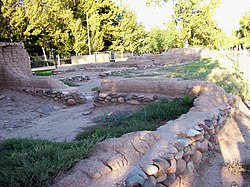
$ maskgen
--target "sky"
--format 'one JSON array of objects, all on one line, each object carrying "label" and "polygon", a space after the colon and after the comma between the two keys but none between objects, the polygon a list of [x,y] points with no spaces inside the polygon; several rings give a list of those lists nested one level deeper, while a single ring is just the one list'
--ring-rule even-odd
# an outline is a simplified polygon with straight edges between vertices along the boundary
[{"label": "sky", "polygon": [[[138,21],[143,23],[144,24],[146,29],[148,30],[154,27],[164,27],[164,23],[168,22],[172,13],[173,13],[173,5],[171,0],[167,3],[160,7],[147,7],[145,1],[146,0],[122,0],[123,3],[129,5],[131,9],[135,11],[137,15],[138,19]],[[231,35],[232,29],[237,29],[239,26],[239,20],[243,15],[246,11],[250,11],[250,0],[221,0],[221,6],[217,9],[215,17],[218,23],[218,26],[223,30],[229,35]]]}]

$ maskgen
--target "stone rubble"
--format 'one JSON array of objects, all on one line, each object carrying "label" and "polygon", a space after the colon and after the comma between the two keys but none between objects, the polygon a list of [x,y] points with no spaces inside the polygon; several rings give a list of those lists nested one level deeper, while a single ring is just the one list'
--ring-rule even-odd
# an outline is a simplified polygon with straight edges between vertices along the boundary
[{"label": "stone rubble", "polygon": [[60,79],[59,80],[63,82],[69,81],[76,82],[85,82],[90,80],[90,77],[88,76],[79,75],[77,76],[71,77]]},{"label": "stone rubble", "polygon": [[86,101],[86,99],[82,94],[74,92],[73,93],[65,91],[64,92],[58,91],[47,90],[39,89],[35,90],[31,89],[17,89],[17,91],[23,92],[29,95],[37,96],[40,97],[49,99],[53,99],[55,101],[60,102],[69,106],[79,105],[80,104],[84,104]]},{"label": "stone rubble", "polygon": [[[152,160],[153,164],[149,164],[141,167],[144,174],[140,173],[142,172],[137,173],[134,171],[130,173],[127,177],[125,181],[129,181],[129,183],[126,182],[126,187],[135,187],[139,184],[143,186],[157,187],[158,186],[175,186],[176,180],[179,176],[185,172],[193,172],[196,166],[206,161],[206,153],[212,151],[211,147],[209,148],[208,144],[209,142],[212,146],[216,146],[218,142],[214,141],[210,138],[202,137],[195,141],[195,136],[201,134],[196,130],[197,128],[195,127],[188,130],[185,134],[187,138],[178,138],[174,144],[169,146],[164,154]],[[211,120],[216,121],[221,120],[220,126],[218,123],[209,123],[210,127],[215,126],[220,130],[224,124],[225,118],[220,114]],[[145,174],[148,176],[140,179],[136,177],[131,178],[130,176],[144,175]],[[199,130],[204,130],[206,135],[210,129],[201,128],[200,126]],[[207,119],[203,122],[208,124]],[[149,176],[151,182],[149,182]],[[156,183],[151,181],[157,181]],[[193,138],[192,140],[189,138]]]}]

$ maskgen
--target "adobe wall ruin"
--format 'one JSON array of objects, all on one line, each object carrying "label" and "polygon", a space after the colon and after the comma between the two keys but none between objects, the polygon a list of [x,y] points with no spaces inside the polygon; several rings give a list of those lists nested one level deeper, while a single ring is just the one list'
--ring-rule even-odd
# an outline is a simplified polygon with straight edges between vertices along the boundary
[{"label": "adobe wall ruin", "polygon": [[67,89],[67,87],[60,82],[52,78],[36,77],[32,75],[29,56],[25,48],[23,43],[12,43],[0,42],[0,82],[1,88],[32,88],[36,89],[38,88],[45,89],[47,88],[60,90],[63,89]]},{"label": "adobe wall ruin", "polygon": [[160,54],[154,55],[134,56],[127,59],[126,63],[131,64],[137,64],[146,65],[144,64],[153,65],[164,65],[179,64],[184,63],[191,60],[196,60],[201,58],[203,54],[203,48],[172,48],[174,49],[170,49],[166,52]]},{"label": "adobe wall ruin", "polygon": [[31,69],[29,56],[25,48],[23,43],[14,43],[0,42],[0,89],[6,88],[10,88],[19,91],[23,91],[26,93],[33,95],[37,95],[37,96],[50,98],[70,105],[81,104],[85,102],[85,98],[79,94],[71,88],[65,85],[61,82],[51,77],[37,77],[33,75]]},{"label": "adobe wall ruin", "polygon": [[124,186],[128,187],[143,186],[168,186],[179,181],[179,176],[184,172],[192,172],[197,165],[205,161],[207,151],[217,149],[218,137],[219,130],[225,125],[228,118],[234,109],[236,99],[229,95],[221,88],[213,84],[202,81],[193,81],[174,79],[142,78],[126,79],[116,81],[103,81],[100,88],[101,94],[122,94],[126,93],[153,94],[163,94],[168,97],[181,97],[187,95],[195,98],[194,105],[188,113],[184,114],[177,119],[166,123],[155,131],[145,131],[128,133],[119,138],[114,138],[108,139],[96,144],[91,152],[90,157],[79,162],[70,170],[64,174],[60,175],[55,181],[54,186],[60,187],[73,186],[89,187],[104,186]]}]

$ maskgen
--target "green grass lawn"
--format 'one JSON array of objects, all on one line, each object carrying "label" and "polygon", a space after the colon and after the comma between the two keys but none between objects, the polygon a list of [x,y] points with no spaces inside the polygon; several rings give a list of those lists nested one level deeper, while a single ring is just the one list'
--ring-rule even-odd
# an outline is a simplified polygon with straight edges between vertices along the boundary
[{"label": "green grass lawn", "polygon": [[38,76],[50,76],[51,74],[51,70],[54,70],[52,69],[47,69],[45,70],[40,70],[32,71]]},{"label": "green grass lawn", "polygon": [[164,100],[156,102],[150,103],[140,110],[134,113],[126,114],[125,115],[119,114],[108,117],[104,117],[98,128],[90,129],[89,130],[78,134],[76,143],[57,143],[45,140],[23,139],[11,139],[0,142],[0,186],[30,186],[34,187],[49,186],[52,180],[57,176],[59,172],[66,170],[76,163],[77,161],[87,157],[90,150],[94,144],[107,138],[118,137],[122,135],[133,131],[148,130],[155,130],[169,120],[178,118],[182,114],[187,112],[192,106],[192,101],[190,98],[186,97],[183,99],[179,99],[172,101],[168,101]]},{"label": "green grass lawn", "polygon": [[249,89],[249,85],[242,72],[241,72],[235,67],[233,63],[232,63],[227,60],[223,61],[223,60],[203,59],[190,64],[172,67],[162,68],[159,70],[167,73],[163,77],[170,78],[180,78],[188,80],[193,80],[195,79],[208,81],[214,83],[223,88],[229,93],[240,96],[243,99],[249,99],[250,97]]}]

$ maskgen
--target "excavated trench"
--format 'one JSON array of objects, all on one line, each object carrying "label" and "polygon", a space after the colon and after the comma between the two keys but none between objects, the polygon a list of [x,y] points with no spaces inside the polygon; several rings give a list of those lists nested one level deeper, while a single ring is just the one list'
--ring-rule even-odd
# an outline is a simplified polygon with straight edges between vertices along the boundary
[{"label": "excavated trench", "polygon": [[[185,114],[181,115],[178,119],[171,121],[160,127],[155,131],[145,131],[128,133],[119,138],[111,138],[96,144],[93,149],[89,158],[80,161],[69,171],[57,177],[54,182],[54,186],[149,186],[166,186],[178,182],[180,175],[187,171],[192,172],[196,166],[205,160],[207,151],[216,149],[218,145],[218,135],[219,131],[227,121],[228,116],[230,116],[235,106],[235,98],[229,95],[221,88],[213,84],[201,81],[187,81],[176,79],[138,78],[134,79],[127,79],[115,81],[103,81],[99,94],[102,98],[102,102],[108,102],[107,96],[120,94],[120,95],[137,94],[143,94],[145,99],[153,95],[158,94],[170,98],[178,98],[188,96],[195,98],[193,107]],[[123,100],[116,97],[112,102]],[[134,102],[143,102],[134,98]]]}]

